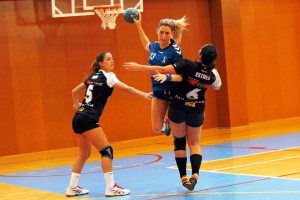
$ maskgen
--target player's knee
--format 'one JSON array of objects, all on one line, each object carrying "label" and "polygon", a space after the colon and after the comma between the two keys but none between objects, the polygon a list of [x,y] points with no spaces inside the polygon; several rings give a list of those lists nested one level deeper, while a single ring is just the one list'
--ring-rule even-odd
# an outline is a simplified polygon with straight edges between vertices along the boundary
[{"label": "player's knee", "polygon": [[182,150],[186,150],[186,137],[178,138],[174,136],[174,151]]},{"label": "player's knee", "polygon": [[195,146],[199,147],[200,145],[200,141],[196,140],[198,141],[193,140],[195,141],[192,140],[188,140],[188,146]]},{"label": "player's knee", "polygon": [[99,151],[102,157],[109,157],[107,158],[113,159],[113,150],[112,146],[109,145],[103,148],[103,149]]}]

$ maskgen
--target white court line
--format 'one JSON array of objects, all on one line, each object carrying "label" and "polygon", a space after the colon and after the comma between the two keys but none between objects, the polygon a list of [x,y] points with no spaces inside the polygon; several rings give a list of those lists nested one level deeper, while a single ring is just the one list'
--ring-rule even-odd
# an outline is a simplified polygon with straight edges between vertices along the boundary
[{"label": "white court line", "polygon": [[226,158],[213,160],[207,161],[204,162],[206,163],[218,161],[230,159],[239,158],[248,156],[257,155],[264,154],[268,153],[273,152],[283,151],[296,148],[300,148],[300,146],[295,146],[297,147],[283,148],[285,149],[272,150],[264,152],[254,153],[255,154],[250,154],[239,156]]},{"label": "white court line", "polygon": [[284,160],[296,158],[300,157],[300,155],[296,156],[293,156],[284,158],[276,159],[265,161],[257,162],[253,162],[249,164],[238,165],[229,167],[221,168],[213,170],[210,171],[219,171],[228,169],[232,169],[242,167],[255,165],[259,164],[263,164],[266,163],[279,161]]},{"label": "white court line", "polygon": [[47,171],[48,173],[59,172],[61,170],[56,169],[58,170],[51,170]]},{"label": "white court line", "polygon": [[[198,191],[194,191],[191,193],[184,192],[180,193],[164,193],[144,194],[132,194],[129,196],[134,197],[140,197],[149,198],[153,197],[155,199],[159,199],[156,197],[161,197],[159,198],[164,199],[166,198],[171,199],[172,196],[177,197],[187,196],[193,198],[192,196],[199,195],[229,195],[236,194],[240,195],[259,194],[300,194],[300,191],[295,191],[291,190],[291,191],[286,190],[282,190],[280,191],[258,191],[254,192],[250,191],[242,191],[238,192],[236,191],[212,192]],[[96,199],[107,199],[104,197],[100,197]],[[119,198],[121,199],[125,198],[123,197]]]},{"label": "white court line", "polygon": [[237,175],[244,176],[259,177],[274,179],[284,179],[289,180],[300,181],[300,179],[294,178],[281,177],[273,176],[258,175],[250,174],[237,173],[227,172],[221,172],[206,170],[201,170],[199,171],[211,173],[227,174]]},{"label": "white court line", "polygon": [[[223,168],[212,170],[209,171],[217,171],[229,169],[237,168],[241,167],[254,165],[277,161],[290,159],[300,157],[300,156],[293,156],[289,157],[283,158],[271,160],[259,162],[255,162],[248,164],[234,166]],[[209,161],[208,161],[205,163],[211,162],[223,160],[233,159],[237,158],[246,157],[250,156],[263,154],[276,152],[283,151],[296,148],[300,148],[300,146],[295,146],[297,147],[283,148],[285,149],[272,150],[270,151],[257,153],[251,154],[240,156],[232,157],[228,158],[220,159]]]},{"label": "white court line", "polygon": [[[260,177],[276,179],[282,179],[291,180],[300,181],[300,179],[298,178],[289,178],[285,177],[271,176],[260,175],[250,174],[239,173],[227,172],[220,172],[212,170],[199,170],[202,172],[212,173],[225,174],[229,174],[236,175],[245,176]],[[166,168],[172,169],[176,169],[176,170],[178,169],[177,166],[171,166],[173,167],[168,167]],[[190,169],[186,169],[190,171],[192,170]]]},{"label": "white court line", "polygon": [[[235,166],[223,168],[212,170],[201,170],[199,171],[216,173],[229,174],[246,176],[250,176],[263,177],[269,178],[284,179],[300,181],[298,180],[300,179],[282,177],[270,176],[257,175],[247,174],[238,173],[224,172],[219,172],[220,170],[229,169],[247,166],[265,163],[272,162],[289,159],[296,158],[300,157],[300,155],[298,156],[294,156],[278,159],[271,160],[267,161],[253,163]],[[213,160],[207,161],[202,162],[205,163],[206,163],[218,161],[232,159],[250,156],[254,155],[258,155],[263,154],[275,152],[289,150],[289,149],[300,148],[300,146],[295,146],[297,147],[292,147],[281,149],[276,150],[272,150],[264,152],[257,153],[240,156],[226,158]],[[177,169],[177,166],[171,166],[166,168],[173,169]],[[190,170],[192,169],[188,169],[186,170]]]}]

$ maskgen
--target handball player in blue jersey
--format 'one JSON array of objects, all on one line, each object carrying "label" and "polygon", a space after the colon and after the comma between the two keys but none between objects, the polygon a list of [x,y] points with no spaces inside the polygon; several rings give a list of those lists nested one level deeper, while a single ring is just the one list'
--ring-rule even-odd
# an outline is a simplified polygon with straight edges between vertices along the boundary
[{"label": "handball player in blue jersey", "polygon": [[[180,19],[176,20],[172,19],[163,19],[159,22],[157,30],[158,39],[159,40],[151,43],[150,42],[142,27],[141,23],[142,19],[141,13],[139,13],[140,16],[138,20],[134,20],[144,49],[150,53],[148,60],[149,65],[167,66],[176,62],[182,59],[182,53],[181,49],[178,44],[181,42],[182,33],[186,28],[187,25],[185,16]],[[165,117],[168,108],[168,104],[170,99],[170,92],[173,88],[176,83],[172,82],[165,82],[162,84],[155,80],[151,74],[152,89],[153,93],[153,97],[151,103],[151,118],[152,128],[153,132],[158,133],[162,131],[168,136],[171,132],[169,125],[169,121],[167,117]]]}]

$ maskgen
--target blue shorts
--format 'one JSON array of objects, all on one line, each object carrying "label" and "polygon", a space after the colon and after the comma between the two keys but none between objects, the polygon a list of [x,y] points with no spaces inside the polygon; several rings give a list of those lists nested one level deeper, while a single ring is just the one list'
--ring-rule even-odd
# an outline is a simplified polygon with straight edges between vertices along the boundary
[{"label": "blue shorts", "polygon": [[85,132],[95,128],[100,127],[100,126],[97,120],[91,118],[85,115],[78,113],[76,113],[73,118],[72,122],[72,126],[73,130],[76,134],[81,134]]},{"label": "blue shorts", "polygon": [[170,91],[153,91],[152,97],[158,98],[159,99],[164,100],[168,102],[170,101],[171,96],[170,92],[171,93]]}]

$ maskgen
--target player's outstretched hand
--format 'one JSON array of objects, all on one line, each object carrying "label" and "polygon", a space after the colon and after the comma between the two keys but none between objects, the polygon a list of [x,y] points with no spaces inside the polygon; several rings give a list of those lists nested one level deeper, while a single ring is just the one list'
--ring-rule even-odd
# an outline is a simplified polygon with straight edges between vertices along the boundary
[{"label": "player's outstretched hand", "polygon": [[165,82],[167,80],[167,76],[164,74],[162,74],[157,71],[156,70],[156,74],[152,75],[156,81],[160,82],[161,83]]},{"label": "player's outstretched hand", "polygon": [[126,70],[133,71],[138,71],[139,67],[139,64],[134,62],[125,62],[123,65],[123,66]]},{"label": "player's outstretched hand", "polygon": [[145,98],[149,100],[153,99],[152,98],[153,92],[148,92],[150,93],[145,93]]}]

